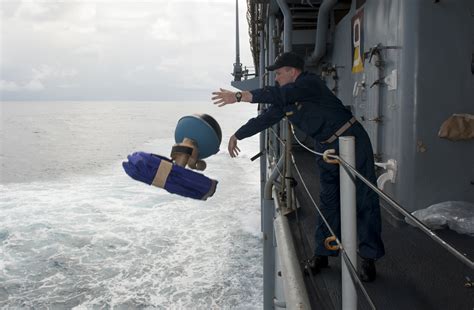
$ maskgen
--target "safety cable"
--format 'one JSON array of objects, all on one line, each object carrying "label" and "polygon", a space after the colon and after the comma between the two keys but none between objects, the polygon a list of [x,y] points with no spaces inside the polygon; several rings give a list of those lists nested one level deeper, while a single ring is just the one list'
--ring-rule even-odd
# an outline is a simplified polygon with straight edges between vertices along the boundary
[{"label": "safety cable", "polygon": [[[284,165],[283,170],[283,172],[278,169],[278,167],[276,167],[280,176],[282,179],[280,192],[285,192],[286,182],[282,181],[284,180],[284,175],[286,175],[286,165]],[[285,141],[283,141],[272,127],[269,127],[268,129],[280,143],[283,148],[286,148],[286,144]],[[274,147],[273,147],[269,144],[271,151],[272,149],[274,154],[276,154],[277,153]]]},{"label": "safety cable", "polygon": [[369,181],[358,172],[355,168],[351,166],[343,159],[337,156],[339,161],[343,164],[344,169],[349,170],[360,179],[380,196],[393,207],[395,208],[405,216],[414,222],[416,226],[422,230],[426,234],[460,260],[466,265],[472,269],[474,269],[474,262],[472,261],[459,251],[441,238],[422,222],[417,218],[410,213],[397,203],[390,197],[382,191],[381,191],[376,187]]},{"label": "safety cable", "polygon": [[274,167],[277,171],[281,179],[284,179],[284,176],[282,172],[276,164],[269,161],[271,157],[267,157],[267,159],[269,159],[267,162],[267,163],[270,167]]},{"label": "safety cable", "polygon": [[[300,141],[297,137],[293,126],[291,126],[291,128],[293,135],[295,139],[298,143],[301,146],[308,151],[312,153],[320,156],[324,156],[325,154],[317,152],[309,148]],[[328,155],[332,157],[330,158],[335,158],[334,155]]]},{"label": "safety cable", "polygon": [[286,144],[279,136],[274,129],[270,127],[269,129],[268,127],[269,132],[270,130],[276,138],[280,143],[282,146],[286,146]]},{"label": "safety cable", "polygon": [[[327,221],[318,207],[307,186],[297,166],[293,155],[291,155],[291,159],[297,173],[299,177],[302,182],[302,184],[310,199],[312,203],[315,207],[321,218],[327,227],[331,235],[336,236],[334,232]],[[342,246],[338,238],[336,237],[336,240],[335,240],[338,245],[338,246],[342,247]]]},{"label": "safety cable", "polygon": [[356,281],[357,285],[359,286],[365,297],[373,309],[376,309],[375,305],[365,289],[357,273],[356,269],[350,260],[341,242],[334,232],[324,216],[317,205],[308,188],[299,170],[293,155],[291,155],[291,160],[306,192],[315,208],[319,214],[324,223],[328,229],[331,235],[335,237],[335,241],[339,248],[345,261],[349,271],[351,274],[351,278]]},{"label": "safety cable", "polygon": [[[368,293],[362,283],[360,279],[356,269],[350,260],[340,240],[339,240],[324,216],[317,205],[308,188],[299,170],[294,157],[291,153],[291,160],[307,194],[324,223],[328,229],[331,235],[335,237],[335,241],[339,248],[342,256],[347,266],[352,279],[359,287],[367,301],[370,305],[372,309],[376,309],[374,304]],[[323,156],[325,154],[313,151],[308,148],[302,144],[296,136],[294,130],[293,126],[290,127],[295,138],[298,143],[309,151],[318,155]],[[281,141],[274,130],[271,130],[274,135]],[[339,156],[329,155],[326,157],[337,158]],[[311,280],[312,278],[311,272],[309,272]],[[299,223],[298,215],[297,213],[297,220]],[[301,235],[301,229],[300,232]]]},{"label": "safety cable", "polygon": [[[295,207],[295,212],[298,229],[302,244],[302,248],[303,254],[305,259],[303,261],[305,265],[305,269],[310,278],[311,282],[314,282],[313,277],[314,279],[314,277],[311,271],[307,267],[310,260],[310,259],[307,258],[309,257],[308,252],[306,248],[306,243],[303,239],[303,236],[306,234],[306,231],[302,225],[299,218],[299,212],[298,207]],[[303,234],[303,230],[304,232],[305,234]]]},{"label": "safety cable", "polygon": [[275,165],[275,169],[276,169],[279,175],[282,180],[281,183],[284,184],[283,178],[284,180],[284,175],[282,171],[279,169],[278,165]]},{"label": "safety cable", "polygon": [[[350,260],[340,240],[339,240],[329,224],[318,207],[307,186],[299,170],[293,155],[291,153],[291,160],[300,179],[306,192],[310,198],[313,204],[327,228],[332,236],[335,236],[335,241],[339,248],[345,261],[352,278],[357,284],[360,288],[365,297],[372,308],[372,309],[376,309],[374,304],[364,287],[357,273],[356,269]],[[295,136],[295,139],[300,143],[296,136],[294,132],[293,126],[291,126],[292,131]],[[325,155],[324,154],[312,151],[321,156]],[[330,155],[332,157],[336,157],[331,155]],[[272,132],[275,134],[275,131]]]},{"label": "safety cable", "polygon": [[269,151],[269,155],[271,155],[276,153],[276,149],[271,145],[268,145],[268,148],[270,152]]},{"label": "safety cable", "polygon": [[[346,171],[348,170],[357,177],[361,180],[387,202],[405,216],[414,222],[414,224],[430,237],[436,242],[442,246],[452,254],[466,265],[472,269],[474,269],[474,262],[469,259],[462,253],[438,236],[434,232],[418,219],[396,202],[389,196],[379,189],[369,181],[354,168],[338,155],[329,155],[317,152],[309,148],[300,142],[295,133],[293,126],[291,126],[292,133],[299,145],[314,154],[338,160]],[[295,166],[297,164],[294,162]]]}]

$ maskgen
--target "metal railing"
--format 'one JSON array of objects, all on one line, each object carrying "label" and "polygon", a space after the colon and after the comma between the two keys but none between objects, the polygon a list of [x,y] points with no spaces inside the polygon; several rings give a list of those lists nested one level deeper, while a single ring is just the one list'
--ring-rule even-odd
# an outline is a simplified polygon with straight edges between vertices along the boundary
[{"label": "metal railing", "polygon": [[[358,178],[368,186],[393,207],[409,219],[413,221],[418,228],[447,250],[459,260],[472,269],[474,269],[474,263],[451,245],[438,236],[429,228],[389,196],[369,181],[353,167],[350,157],[344,156],[342,153],[343,145],[348,142],[340,141],[341,155],[331,153],[332,149],[322,153],[317,152],[307,147],[300,141],[292,128],[292,133],[295,140],[298,144],[308,151],[340,165],[341,185],[341,192],[348,192],[355,191],[355,179]],[[350,245],[346,242],[344,235],[343,221],[341,221],[342,236],[343,242],[338,238],[323,215],[304,180],[293,155],[294,154],[290,154],[292,163],[296,173],[301,181],[301,183],[320,217],[328,229],[340,251],[343,259],[343,283],[351,282],[349,286],[343,287],[343,309],[350,309],[357,306],[354,283],[359,288],[367,302],[372,309],[376,309],[375,305],[364,287],[354,264],[355,260],[357,247],[354,240],[350,241]],[[283,146],[280,154],[266,154],[280,156],[279,164],[274,166],[275,181],[278,175],[282,177],[287,174],[283,169],[289,169],[282,164],[287,153],[283,150],[287,147],[287,143],[280,138],[277,132],[270,128],[268,132],[274,136],[276,140]],[[341,217],[344,209],[355,210],[355,197],[347,199],[341,199]],[[301,288],[294,289],[284,293],[290,295],[296,290],[301,290]],[[354,148],[354,142],[348,148]],[[352,232],[347,235],[358,235]],[[355,151],[349,149],[349,153]],[[346,139],[349,137],[341,137],[340,138]],[[290,187],[285,190],[292,190]],[[351,216],[356,217],[355,213]],[[343,183],[345,183],[346,188],[345,189]],[[346,206],[348,202],[350,206]]]},{"label": "metal railing", "polygon": [[337,155],[331,154],[330,149],[324,153],[320,153],[310,149],[299,141],[293,129],[293,134],[299,145],[314,154],[338,161],[341,164],[351,173],[362,181],[388,203],[407,218],[414,222],[414,224],[435,241],[446,249],[458,259],[473,270],[474,268],[474,262],[468,259],[467,257],[437,235],[428,227],[399,204],[387,194],[374,185],[344,159]]}]

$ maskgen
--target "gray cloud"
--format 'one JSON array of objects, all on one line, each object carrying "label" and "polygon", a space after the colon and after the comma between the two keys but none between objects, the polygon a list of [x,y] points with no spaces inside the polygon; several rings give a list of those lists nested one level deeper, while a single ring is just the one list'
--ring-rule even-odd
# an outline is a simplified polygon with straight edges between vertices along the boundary
[{"label": "gray cloud", "polygon": [[[218,1],[95,1],[72,2],[58,1],[29,1],[19,2],[1,1],[2,28],[0,94],[2,100],[183,100],[208,100],[211,91],[218,87],[228,87],[232,78],[231,73],[235,55],[235,2],[226,0]],[[251,64],[244,11],[242,7],[241,14],[241,46],[242,60],[247,66]]]}]

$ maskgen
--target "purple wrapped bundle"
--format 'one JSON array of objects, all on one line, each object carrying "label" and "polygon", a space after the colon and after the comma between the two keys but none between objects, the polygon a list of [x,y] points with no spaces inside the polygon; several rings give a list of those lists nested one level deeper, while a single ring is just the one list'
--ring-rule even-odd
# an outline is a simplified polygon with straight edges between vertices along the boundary
[{"label": "purple wrapped bundle", "polygon": [[123,162],[122,165],[126,173],[135,180],[143,182],[147,184],[163,188],[171,193],[195,199],[205,200],[214,194],[218,181],[209,178],[202,174],[182,167],[177,165],[173,164],[171,160],[162,156],[154,154],[142,152],[135,152],[127,157],[128,161]]}]

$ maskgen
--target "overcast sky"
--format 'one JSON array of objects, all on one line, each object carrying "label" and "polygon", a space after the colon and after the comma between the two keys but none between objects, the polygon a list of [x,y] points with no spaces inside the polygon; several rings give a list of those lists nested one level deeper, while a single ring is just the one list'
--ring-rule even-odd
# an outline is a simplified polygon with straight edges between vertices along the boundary
[{"label": "overcast sky", "polygon": [[[0,97],[2,101],[17,100],[209,100],[211,91],[219,87],[229,87],[235,58],[235,0],[155,0],[151,1],[113,0],[23,0],[0,0],[1,12]],[[239,0],[240,12],[241,60],[244,65],[253,66],[249,48],[245,0]]]}]

